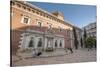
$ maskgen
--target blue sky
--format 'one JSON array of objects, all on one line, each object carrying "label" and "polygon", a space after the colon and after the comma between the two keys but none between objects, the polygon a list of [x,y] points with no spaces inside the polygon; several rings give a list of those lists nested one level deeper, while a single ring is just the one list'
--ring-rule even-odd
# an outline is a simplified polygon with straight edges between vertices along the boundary
[{"label": "blue sky", "polygon": [[96,21],[96,6],[92,5],[83,5],[69,4],[54,3],[50,3],[38,2],[30,2],[31,4],[36,5],[36,6],[45,10],[49,12],[58,11],[60,11],[64,16],[65,21],[70,21],[71,23],[72,24],[73,24],[81,28],[82,27],[83,27],[92,22]]}]

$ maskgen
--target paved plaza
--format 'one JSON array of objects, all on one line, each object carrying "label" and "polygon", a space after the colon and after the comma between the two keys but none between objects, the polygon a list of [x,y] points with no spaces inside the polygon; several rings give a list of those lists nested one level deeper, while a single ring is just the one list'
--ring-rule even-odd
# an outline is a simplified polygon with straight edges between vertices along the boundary
[{"label": "paved plaza", "polygon": [[68,63],[72,63],[85,62],[95,62],[96,60],[96,50],[94,49],[89,51],[86,49],[80,49],[76,50],[72,50],[75,52],[71,54],[71,53],[64,55],[58,56],[44,57],[28,58],[19,60],[20,61],[13,61],[12,64],[14,66],[21,66],[34,65],[38,65],[51,64],[57,64]]}]

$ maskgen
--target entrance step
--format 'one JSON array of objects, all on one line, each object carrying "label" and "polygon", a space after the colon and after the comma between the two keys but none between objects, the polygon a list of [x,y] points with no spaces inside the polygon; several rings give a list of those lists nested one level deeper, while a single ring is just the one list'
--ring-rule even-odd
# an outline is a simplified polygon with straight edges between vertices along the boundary
[{"label": "entrance step", "polygon": [[41,56],[42,57],[48,57],[55,56],[59,56],[66,55],[67,54],[65,50],[63,49],[57,49],[51,52],[43,52]]},{"label": "entrance step", "polygon": [[[48,57],[61,56],[69,54],[69,52],[67,52],[63,49],[57,49],[51,52],[47,52],[43,51],[42,54],[42,55],[34,57],[36,58],[40,57],[40,58],[44,57],[42,58]],[[23,59],[29,58],[33,58],[32,51],[27,51],[25,52],[21,52],[17,53],[17,56],[19,56]]]}]

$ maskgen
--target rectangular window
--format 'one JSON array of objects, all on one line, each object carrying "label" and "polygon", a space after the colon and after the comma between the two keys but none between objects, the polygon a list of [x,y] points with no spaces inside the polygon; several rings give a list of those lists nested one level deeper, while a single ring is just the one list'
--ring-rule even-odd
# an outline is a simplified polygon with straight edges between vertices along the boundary
[{"label": "rectangular window", "polygon": [[23,16],[21,21],[22,23],[29,24],[30,22],[30,18],[27,16]]},{"label": "rectangular window", "polygon": [[52,28],[52,24],[47,22],[48,26],[48,29],[51,30]]},{"label": "rectangular window", "polygon": [[24,21],[23,19],[24,23],[28,24],[26,23],[28,23],[28,18],[26,17],[24,17]]},{"label": "rectangular window", "polygon": [[40,27],[42,27],[42,20],[36,19],[37,25]]},{"label": "rectangular window", "polygon": [[51,29],[52,29],[52,25],[50,24],[48,28]]},{"label": "rectangular window", "polygon": [[40,22],[38,22],[39,27],[43,26],[42,25],[42,23]]}]

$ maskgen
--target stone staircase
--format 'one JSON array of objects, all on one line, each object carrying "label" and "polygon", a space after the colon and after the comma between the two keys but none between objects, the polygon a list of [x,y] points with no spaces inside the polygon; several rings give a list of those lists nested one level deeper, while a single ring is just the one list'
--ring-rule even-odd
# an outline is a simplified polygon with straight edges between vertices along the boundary
[{"label": "stone staircase", "polygon": [[67,54],[65,50],[63,49],[57,49],[51,52],[43,52],[41,56],[39,57],[48,57],[59,56],[66,55]]},{"label": "stone staircase", "polygon": [[[61,56],[68,54],[68,52],[67,52],[63,49],[57,49],[51,52],[46,52],[44,51],[43,50],[42,55],[34,57],[37,58],[43,58],[48,57]],[[24,52],[19,52],[17,53],[17,57],[22,58],[22,59],[25,58],[32,58],[33,57],[32,52],[33,51],[26,51]]]}]

